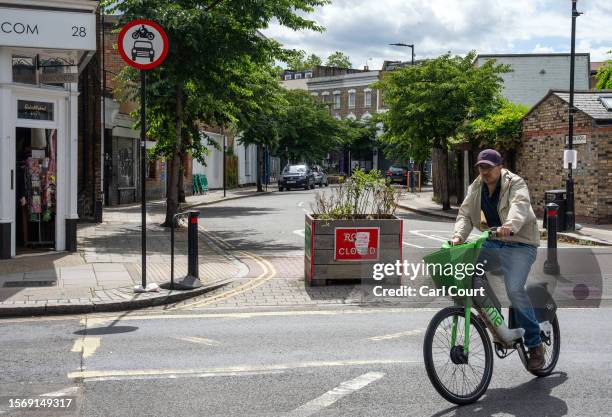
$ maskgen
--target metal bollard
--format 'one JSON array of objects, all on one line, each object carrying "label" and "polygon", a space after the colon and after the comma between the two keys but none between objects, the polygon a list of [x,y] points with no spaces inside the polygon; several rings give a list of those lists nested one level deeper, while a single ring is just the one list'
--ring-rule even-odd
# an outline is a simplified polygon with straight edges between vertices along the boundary
[{"label": "metal bollard", "polygon": [[195,278],[199,278],[198,255],[198,221],[199,211],[189,211],[188,222],[188,271],[187,275]]},{"label": "metal bollard", "polygon": [[543,270],[545,274],[552,275],[558,275],[560,272],[560,268],[557,256],[557,215],[559,206],[555,203],[550,203],[546,205],[547,223],[547,258],[544,264]]}]

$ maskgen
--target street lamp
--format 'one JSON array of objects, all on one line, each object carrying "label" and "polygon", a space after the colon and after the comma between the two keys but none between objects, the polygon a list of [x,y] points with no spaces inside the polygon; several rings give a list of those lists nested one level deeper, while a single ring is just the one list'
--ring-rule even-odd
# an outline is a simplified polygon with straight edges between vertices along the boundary
[{"label": "street lamp", "polygon": [[392,43],[388,45],[396,46],[409,47],[411,48],[412,54],[411,64],[414,65],[415,56],[414,55],[414,44],[396,43]]},{"label": "street lamp", "polygon": [[[570,75],[569,110],[568,118],[569,122],[568,143],[568,154],[573,154],[573,145],[574,123],[574,84],[575,62],[575,44],[576,18],[582,14],[576,10],[577,0],[572,0],[572,14],[571,37]],[[574,183],[572,173],[572,157],[568,155],[568,174],[566,185],[567,202],[566,221],[566,229],[569,231],[575,231],[575,212],[574,189]]]}]

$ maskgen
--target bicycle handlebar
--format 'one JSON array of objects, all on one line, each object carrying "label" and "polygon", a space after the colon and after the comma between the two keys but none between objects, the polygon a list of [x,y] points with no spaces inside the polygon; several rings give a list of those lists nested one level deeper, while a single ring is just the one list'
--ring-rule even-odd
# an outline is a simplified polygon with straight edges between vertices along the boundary
[{"label": "bicycle handlebar", "polygon": [[[489,234],[489,237],[494,238],[498,237],[497,234],[497,227],[493,227],[488,230]],[[457,245],[459,245],[464,243],[466,242],[462,242],[457,244],[452,244],[454,243],[450,240],[448,240],[447,243],[452,246]],[[514,236],[515,234],[512,230],[510,233],[510,236]]]}]

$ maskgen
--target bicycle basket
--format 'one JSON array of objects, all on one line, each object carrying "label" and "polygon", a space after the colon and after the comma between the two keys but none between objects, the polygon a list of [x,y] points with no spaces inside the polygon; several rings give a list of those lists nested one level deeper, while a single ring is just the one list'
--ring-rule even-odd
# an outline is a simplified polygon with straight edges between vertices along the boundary
[{"label": "bicycle basket", "polygon": [[447,288],[453,286],[459,289],[468,289],[472,287],[472,274],[468,273],[474,271],[480,250],[480,248],[488,236],[486,231],[480,238],[475,241],[453,246],[446,244],[439,250],[427,255],[422,258],[427,267],[427,271],[434,282],[437,288]]}]

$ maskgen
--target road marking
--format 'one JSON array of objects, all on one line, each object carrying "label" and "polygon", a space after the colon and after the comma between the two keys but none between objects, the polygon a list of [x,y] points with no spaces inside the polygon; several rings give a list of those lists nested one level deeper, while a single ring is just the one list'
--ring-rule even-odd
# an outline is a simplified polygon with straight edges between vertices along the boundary
[{"label": "road marking", "polygon": [[215,236],[214,232],[211,231],[203,227],[199,228],[205,232],[207,237],[220,246],[224,248],[230,250],[235,248],[230,244],[219,238],[219,237]]},{"label": "road marking", "polygon": [[69,387],[62,390],[47,393],[39,395],[42,397],[60,397],[72,395],[77,393],[79,389],[80,388],[75,386],[73,387]]},{"label": "road marking", "polygon": [[264,365],[260,364],[252,365],[240,365],[224,367],[210,368],[163,369],[107,370],[88,370],[71,372],[67,374],[67,378],[80,378],[87,379],[91,378],[110,377],[150,376],[155,375],[176,375],[213,374],[239,372],[251,372],[287,370],[314,368],[339,367],[362,366],[399,365],[400,364],[413,364],[423,362],[421,360],[372,359],[374,360],[350,360],[328,361],[317,361],[282,364],[274,364]]},{"label": "road marking", "polygon": [[290,417],[309,417],[332,405],[342,398],[353,393],[382,378],[386,374],[379,372],[369,372],[351,380],[343,382],[338,386],[322,395],[295,409],[286,416]]},{"label": "road marking", "polygon": [[431,308],[427,307],[416,308],[409,307],[405,308],[396,308],[357,310],[301,310],[254,312],[226,313],[205,313],[183,314],[158,314],[142,315],[120,316],[96,317],[89,317],[86,322],[92,326],[98,326],[106,324],[110,322],[155,320],[162,319],[182,319],[233,318],[239,319],[244,318],[271,317],[310,316],[324,316],[360,314],[398,313],[415,312],[413,311],[436,312],[441,308]]},{"label": "road marking", "polygon": [[298,230],[294,230],[293,233],[298,235],[302,237],[305,237],[305,233],[304,229],[296,229]]},{"label": "road marking", "polygon": [[303,207],[304,203],[303,201],[302,201],[298,203],[298,207]]},{"label": "road marking", "polygon": [[[443,242],[445,242],[449,239],[443,239],[438,237],[432,236],[422,233],[424,231],[412,230],[408,232],[414,235],[430,239]],[[434,231],[437,232],[439,231]]]},{"label": "road marking", "polygon": [[201,337],[194,337],[188,336],[186,337],[175,337],[175,339],[193,343],[202,344],[209,346],[220,346],[221,342],[214,340]]},{"label": "road marking", "polygon": [[377,341],[395,339],[407,336],[412,336],[420,334],[423,331],[419,329],[415,329],[417,330],[413,330],[395,333],[384,335],[372,337],[368,338],[368,340]]},{"label": "road marking", "polygon": [[85,379],[84,382],[100,382],[111,381],[134,380],[144,380],[167,379],[190,378],[206,378],[211,377],[244,376],[266,375],[275,374],[282,374],[286,372],[282,370],[271,370],[267,371],[247,372],[230,372],[208,373],[185,374],[175,375],[177,374],[161,375],[133,376],[94,377]]},{"label": "road marking", "polygon": [[75,352],[82,353],[83,357],[86,358],[92,356],[99,347],[100,345],[100,337],[85,336],[76,340],[73,347],[72,346],[71,352]]},{"label": "road marking", "polygon": [[417,248],[423,248],[425,247],[413,244],[403,241],[403,245],[409,246]]},{"label": "road marking", "polygon": [[268,261],[254,254],[247,252],[239,252],[240,255],[251,259],[257,263],[262,267],[263,271],[259,276],[233,289],[231,289],[215,296],[206,298],[206,299],[181,306],[170,308],[164,311],[179,310],[196,307],[201,307],[216,303],[223,301],[247,291],[257,288],[276,275],[276,271],[273,265]]}]

